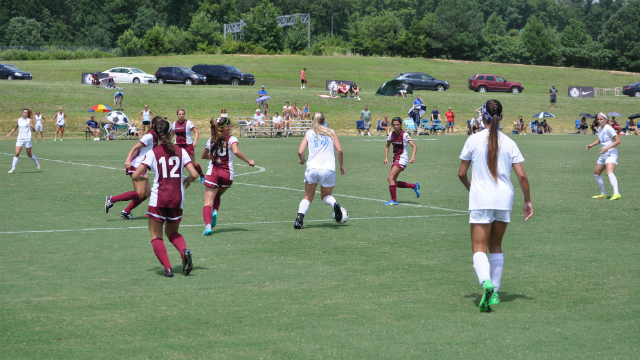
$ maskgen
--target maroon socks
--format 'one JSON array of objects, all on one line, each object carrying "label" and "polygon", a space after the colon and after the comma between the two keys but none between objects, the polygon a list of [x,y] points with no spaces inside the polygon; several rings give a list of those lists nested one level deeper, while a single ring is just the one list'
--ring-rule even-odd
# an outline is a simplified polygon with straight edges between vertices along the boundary
[{"label": "maroon socks", "polygon": [[184,237],[180,234],[176,232],[169,237],[169,239],[171,242],[179,252],[181,254],[183,254],[184,250],[187,249],[187,248]]},{"label": "maroon socks", "polygon": [[203,218],[206,226],[211,224],[212,208],[211,206],[204,206],[203,209]]},{"label": "maroon socks", "polygon": [[400,181],[399,181],[396,183],[397,187],[402,188],[408,188],[415,189],[415,184],[408,183]]},{"label": "maroon socks", "polygon": [[199,163],[195,162],[194,161],[194,166],[200,177],[205,177],[205,176]]},{"label": "maroon socks", "polygon": [[216,195],[214,199],[214,202],[212,208],[217,212],[219,209],[221,200],[220,196]]},{"label": "maroon socks", "polygon": [[396,192],[396,185],[389,185],[389,189],[391,196],[391,198],[393,201],[397,201]]},{"label": "maroon socks", "polygon": [[135,191],[129,191],[122,194],[115,196],[111,197],[110,202],[114,203],[122,201],[127,201],[131,200],[138,199],[138,193]]},{"label": "maroon socks", "polygon": [[130,203],[124,210],[125,212],[130,213],[131,213],[132,210],[138,206],[147,199],[146,195],[143,199],[133,199]]},{"label": "maroon socks", "polygon": [[152,246],[157,257],[159,261],[162,265],[164,269],[171,268],[171,266],[163,239],[159,238],[156,238],[151,241]]}]

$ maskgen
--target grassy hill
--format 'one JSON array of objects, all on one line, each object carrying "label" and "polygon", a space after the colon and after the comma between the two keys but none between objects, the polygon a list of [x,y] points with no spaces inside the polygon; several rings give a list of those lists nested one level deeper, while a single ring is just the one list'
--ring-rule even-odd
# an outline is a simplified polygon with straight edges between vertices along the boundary
[{"label": "grassy hill", "polygon": [[[287,100],[302,107],[307,102],[312,110],[324,112],[332,128],[352,133],[360,111],[366,103],[377,121],[382,115],[405,116],[414,98],[377,97],[373,94],[383,82],[407,71],[422,71],[449,82],[452,88],[445,92],[417,91],[429,107],[438,106],[442,111],[451,106],[458,116],[458,128],[473,116],[473,110],[489,98],[499,99],[505,107],[505,124],[509,126],[520,114],[527,120],[536,112],[549,110],[549,98],[546,91],[554,83],[559,90],[558,108],[553,111],[557,118],[550,121],[555,133],[566,133],[572,131],[575,119],[580,112],[617,111],[625,115],[640,112],[637,100],[625,96],[617,97],[611,96],[592,99],[572,99],[567,96],[567,88],[571,85],[605,87],[623,86],[639,80],[637,74],[594,70],[470,62],[457,62],[422,59],[368,57],[243,56],[239,55],[196,55],[190,56],[141,57],[68,61],[24,61],[11,63],[34,74],[34,81],[0,81],[0,130],[8,132],[23,107],[41,110],[49,121],[60,105],[70,119],[68,134],[83,132],[83,124],[88,118],[87,110],[94,104],[101,103],[112,106],[114,91],[80,84],[81,72],[101,71],[117,66],[137,67],[148,73],[154,73],[158,67],[171,65],[186,66],[203,63],[233,65],[256,76],[256,86],[226,86],[138,85],[128,84],[124,85],[125,101],[125,113],[134,119],[145,103],[156,113],[174,118],[175,110],[181,107],[186,109],[188,118],[201,125],[225,106],[232,117],[253,115],[259,85],[265,85],[271,98],[269,104],[272,113],[282,107]],[[525,90],[520,94],[497,93],[481,94],[466,89],[468,78],[479,72],[495,73],[509,80],[523,83]],[[319,98],[317,94],[325,94],[325,79],[355,80],[363,90],[362,101]],[[299,72],[303,67],[307,67],[308,89],[304,91],[299,89]],[[45,131],[52,132],[54,127],[51,121],[45,124]]]}]

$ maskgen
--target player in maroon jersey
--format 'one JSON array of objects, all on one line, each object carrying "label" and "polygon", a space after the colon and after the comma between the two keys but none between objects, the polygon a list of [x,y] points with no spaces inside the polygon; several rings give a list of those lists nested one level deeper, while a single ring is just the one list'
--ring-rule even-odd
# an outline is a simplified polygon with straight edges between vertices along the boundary
[{"label": "player in maroon jersey", "polygon": [[205,186],[203,216],[205,223],[205,228],[203,235],[212,235],[212,228],[216,225],[220,203],[220,198],[233,183],[234,173],[233,160],[234,162],[234,155],[244,161],[252,167],[255,166],[255,162],[247,158],[238,148],[238,139],[231,135],[232,127],[231,120],[226,117],[218,119],[214,118],[210,120],[211,130],[211,136],[206,145],[202,155],[202,159],[210,159],[209,166],[205,180]]},{"label": "player in maroon jersey", "polygon": [[[105,211],[107,214],[109,210],[116,202],[125,201],[131,201],[127,207],[120,214],[123,219],[130,220],[134,218],[130,212],[150,196],[151,190],[148,181],[136,181],[132,179],[134,191],[129,191],[116,196],[106,196],[105,203]],[[125,171],[127,175],[131,176],[140,164],[147,152],[157,146],[157,139],[154,134],[153,130],[149,130],[130,150],[125,161]],[[157,115],[152,121],[152,125],[163,118]]]},{"label": "player in maroon jersey", "polygon": [[[178,109],[177,112],[178,120],[172,124],[172,130],[176,138],[175,146],[176,145],[186,150],[189,155],[194,166],[200,176],[200,182],[204,183],[205,176],[199,164],[195,160],[195,149],[199,137],[199,133],[194,124],[189,120],[185,119],[185,109]],[[192,131],[194,135],[192,138]]]},{"label": "player in maroon jersey", "polygon": [[[393,162],[387,179],[389,184],[389,189],[391,196],[391,200],[383,205],[398,205],[396,194],[396,187],[414,189],[418,198],[420,195],[420,183],[412,184],[400,181],[396,181],[399,175],[406,167],[408,163],[414,163],[417,150],[415,143],[411,140],[410,135],[402,130],[402,119],[398,117],[393,117],[392,122],[393,131],[388,135],[387,142],[385,149],[385,155],[384,164],[387,165],[389,163],[388,156],[390,145],[393,145]],[[407,149],[410,144],[413,149],[411,158],[409,160]]]},{"label": "player in maroon jersey", "polygon": [[[164,269],[164,276],[173,277],[173,272],[163,240],[163,228],[170,241],[180,253],[183,265],[183,274],[188,276],[193,267],[191,252],[187,247],[183,236],[178,232],[181,219],[184,200],[184,189],[189,187],[190,183],[197,178],[197,173],[188,154],[184,149],[174,146],[170,139],[171,125],[166,120],[159,120],[151,127],[158,138],[158,145],[146,154],[140,165],[132,175],[133,180],[142,182],[148,180],[145,169],[152,169],[155,175],[147,212],[148,224],[152,238],[151,243],[157,257]],[[187,169],[189,176],[183,179],[183,168]]]}]

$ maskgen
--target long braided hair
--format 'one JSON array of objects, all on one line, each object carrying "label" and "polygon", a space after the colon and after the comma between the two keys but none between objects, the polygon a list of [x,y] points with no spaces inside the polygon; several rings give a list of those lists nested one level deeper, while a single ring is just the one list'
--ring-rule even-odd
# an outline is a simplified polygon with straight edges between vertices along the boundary
[{"label": "long braided hair", "polygon": [[490,99],[482,106],[482,112],[484,120],[490,123],[488,142],[487,165],[492,176],[497,183],[498,154],[499,152],[499,122],[502,117],[502,105],[498,100]]},{"label": "long braided hair", "polygon": [[169,149],[169,150],[175,154],[175,149],[174,145],[171,141],[169,134],[171,130],[171,126],[169,122],[165,120],[161,119],[154,124],[152,124],[152,128],[156,137],[158,137]]},{"label": "long braided hair", "polygon": [[211,130],[210,149],[210,155],[213,157],[216,151],[224,146],[225,135],[224,132],[224,128],[230,121],[228,117],[218,118],[213,117],[210,121]]}]

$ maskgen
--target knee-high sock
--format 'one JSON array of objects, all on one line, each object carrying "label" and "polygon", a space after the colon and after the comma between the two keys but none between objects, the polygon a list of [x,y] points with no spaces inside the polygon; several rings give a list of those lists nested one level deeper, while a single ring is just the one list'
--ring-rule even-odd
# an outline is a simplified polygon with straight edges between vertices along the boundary
[{"label": "knee-high sock", "polygon": [[613,192],[614,194],[618,194],[618,183],[615,174],[611,173],[612,174],[608,174],[609,179],[611,184],[613,188]]},{"label": "knee-high sock", "polygon": [[171,268],[171,266],[163,239],[159,238],[156,238],[151,241],[151,243],[154,251],[159,261],[165,269],[170,268]]},{"label": "knee-high sock", "polygon": [[176,232],[172,234],[169,238],[169,239],[174,246],[179,252],[181,255],[187,247],[185,241],[184,237],[180,234]]},{"label": "knee-high sock", "polygon": [[35,155],[32,154],[31,158],[34,162],[37,166],[38,164],[38,162],[35,156]]},{"label": "knee-high sock", "polygon": [[595,175],[594,173],[594,177],[597,184],[601,192],[601,195],[606,195],[606,192],[604,187],[604,183],[602,178],[601,175]]},{"label": "knee-high sock", "polygon": [[205,176],[199,163],[195,162],[194,161],[194,166],[200,177],[204,177]]},{"label": "knee-high sock", "polygon": [[391,197],[391,198],[393,201],[397,201],[396,190],[396,185],[389,185],[389,189]]},{"label": "knee-high sock", "polygon": [[12,161],[12,168],[15,168],[17,165],[19,159],[18,157],[14,157]]},{"label": "knee-high sock", "polygon": [[491,281],[494,286],[494,291],[498,291],[500,287],[502,275],[503,271],[504,259],[503,253],[491,253],[489,256],[490,269],[490,273]]},{"label": "knee-high sock", "polygon": [[414,189],[416,187],[415,184],[408,183],[401,181],[399,181],[396,183],[397,187],[404,188],[409,188]]},{"label": "knee-high sock", "polygon": [[323,198],[323,202],[332,207],[333,207],[336,202],[337,202],[335,198],[332,195],[328,195]]},{"label": "knee-high sock", "polygon": [[308,200],[304,199],[300,202],[298,213],[305,214],[308,210],[310,203]]},{"label": "knee-high sock", "polygon": [[221,200],[220,196],[218,195],[216,195],[214,199],[214,202],[212,207],[213,211],[218,212],[220,206]]},{"label": "knee-high sock", "polygon": [[138,198],[138,193],[135,191],[129,191],[122,194],[115,196],[111,197],[111,202],[114,203],[122,201],[126,201],[133,200]]},{"label": "knee-high sock", "polygon": [[145,196],[141,199],[137,198],[132,200],[129,204],[124,210],[125,212],[129,213],[147,199],[147,197]]},{"label": "knee-high sock", "polygon": [[211,225],[212,207],[210,206],[204,206],[203,209],[203,218],[206,226],[207,225]]},{"label": "knee-high sock", "polygon": [[477,274],[479,282],[480,282],[481,286],[485,280],[490,280],[490,267],[489,260],[486,253],[480,252],[476,252],[473,256],[473,266]]}]

